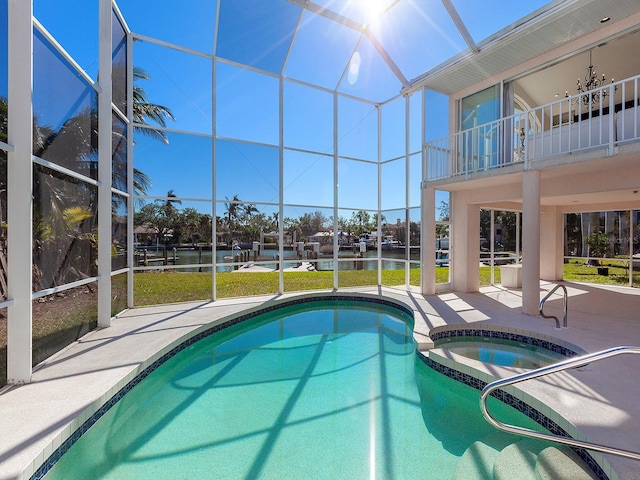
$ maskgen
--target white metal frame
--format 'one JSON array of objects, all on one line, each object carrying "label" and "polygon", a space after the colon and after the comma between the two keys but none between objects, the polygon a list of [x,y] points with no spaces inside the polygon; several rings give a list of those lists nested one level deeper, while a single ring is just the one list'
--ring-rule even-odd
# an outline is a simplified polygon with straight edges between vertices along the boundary
[{"label": "white metal frame", "polygon": [[[127,275],[127,307],[134,307],[134,271],[145,269],[135,267],[133,223],[136,197],[133,184],[134,160],[134,128],[143,126],[133,123],[133,42],[136,38],[165,47],[211,59],[214,90],[211,109],[216,110],[215,76],[217,62],[234,63],[217,57],[131,32],[114,0],[100,0],[98,7],[99,17],[98,30],[99,46],[98,81],[93,80],[33,16],[33,0],[8,0],[9,36],[9,143],[0,143],[0,148],[8,153],[8,183],[26,188],[11,188],[8,193],[8,222],[13,226],[8,231],[9,261],[9,297],[0,307],[8,307],[8,383],[15,384],[30,382],[33,364],[31,358],[32,332],[32,300],[97,281],[98,289],[98,325],[105,328],[111,324],[112,278],[117,275]],[[96,187],[98,194],[98,272],[97,276],[32,293],[32,205],[31,190],[34,164],[43,166]],[[33,64],[23,59],[33,59],[33,34],[35,28],[98,94],[98,176],[96,180],[32,155],[33,108],[30,88],[24,86],[33,84]],[[277,206],[279,214],[279,254],[283,259],[284,231],[283,220],[284,210],[284,81],[309,87],[333,94],[333,144],[334,186],[333,196],[334,232],[338,232],[338,217],[341,210],[351,208],[340,204],[338,188],[339,162],[343,159],[376,164],[378,169],[376,224],[381,232],[382,148],[382,111],[385,104],[404,96],[405,151],[397,160],[405,159],[405,199],[406,245],[410,237],[410,195],[411,155],[410,128],[410,94],[400,94],[380,103],[338,92],[339,84],[348,72],[347,65],[335,89],[328,89],[285,77],[284,70],[278,75],[242,65],[236,65],[279,79],[279,195]],[[341,97],[375,106],[378,140],[376,159],[371,161],[341,156],[338,122]],[[127,111],[123,112],[113,103],[112,84],[112,23],[114,17],[121,22],[126,35],[127,79]],[[127,267],[111,272],[111,201],[114,194],[127,199]],[[112,187],[112,118],[114,114],[127,125],[127,186],[125,191]],[[210,137],[213,161],[212,198],[208,200],[184,198],[180,200],[210,201],[212,216],[212,239],[216,239],[216,211],[217,207],[215,177],[217,126],[214,114],[210,134],[186,132],[168,127],[144,126],[162,131]],[[404,86],[408,84],[389,56],[368,32],[361,32],[361,39],[368,38]],[[333,286],[336,290],[339,285],[338,235],[334,235]],[[212,299],[216,301],[216,245],[212,246]],[[377,267],[378,286],[382,281],[382,247],[378,244]],[[409,287],[410,254],[408,250],[405,259],[405,287]],[[284,275],[281,269],[279,276],[279,294],[285,292]],[[312,3],[305,3],[303,11],[315,11]],[[220,5],[218,1],[216,14],[219,19]]]},{"label": "white metal frame", "polygon": [[[33,125],[31,92],[33,83],[33,11],[32,0],[8,0],[8,61],[9,65],[8,86],[9,109],[8,116],[8,143],[14,148],[8,152],[8,169],[7,174],[8,184],[18,185],[22,188],[9,188],[7,194],[7,223],[13,225],[8,231],[8,268],[11,273],[8,279],[8,297],[13,302],[8,308],[7,370],[7,383],[19,384],[31,381],[32,361],[32,294],[32,195],[33,167],[31,154]],[[31,88],[24,88],[29,84]]]},{"label": "white metal frame", "polygon": [[99,5],[99,73],[98,77],[103,83],[98,101],[98,221],[98,326],[103,327],[110,326],[111,314],[111,231],[112,221],[111,214],[105,215],[111,212],[112,188],[112,87],[111,83],[112,73],[112,19],[113,13],[111,0],[100,0]]}]

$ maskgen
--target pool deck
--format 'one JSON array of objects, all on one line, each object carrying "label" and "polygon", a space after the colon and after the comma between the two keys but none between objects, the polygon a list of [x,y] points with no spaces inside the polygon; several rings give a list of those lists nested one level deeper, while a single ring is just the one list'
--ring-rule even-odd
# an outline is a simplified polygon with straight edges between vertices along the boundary
[{"label": "pool deck", "polygon": [[[28,478],[65,436],[74,431],[87,418],[86,409],[95,409],[137,372],[142,363],[192,330],[215,320],[275,300],[296,295],[280,295],[138,308],[126,311],[113,320],[111,327],[94,331],[47,360],[34,371],[31,383],[0,393],[0,480]],[[479,293],[446,293],[425,297],[419,294],[384,288],[347,289],[339,291],[382,295],[402,301],[414,309],[416,321],[414,336],[421,349],[429,346],[428,332],[434,327],[457,324],[487,324],[536,332],[570,342],[590,352],[623,345],[640,346],[640,289],[607,287],[565,282],[569,292],[569,329],[556,330],[552,320],[521,314],[521,290],[484,286]],[[640,451],[640,374],[640,359],[633,355],[623,355],[592,364],[587,367],[532,381],[523,390],[562,415],[591,441],[630,450]],[[640,462],[607,455],[607,459],[622,480],[640,479]],[[545,312],[561,316],[562,300],[559,294],[548,300]],[[486,365],[486,372],[498,378],[512,373],[507,369]],[[541,298],[554,285],[541,282]]]}]

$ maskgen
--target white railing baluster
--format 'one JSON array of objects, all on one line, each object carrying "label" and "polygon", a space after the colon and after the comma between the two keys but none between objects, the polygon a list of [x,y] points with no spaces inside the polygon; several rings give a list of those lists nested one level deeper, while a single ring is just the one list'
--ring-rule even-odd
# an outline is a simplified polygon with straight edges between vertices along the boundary
[{"label": "white railing baluster", "polygon": [[[617,139],[616,124],[615,120],[617,115],[615,111],[615,94],[616,88],[612,85],[608,87],[609,91],[609,109],[608,142],[609,143],[608,150],[608,155],[614,155],[614,151],[615,143]],[[622,117],[624,114],[624,97],[622,97],[622,103],[620,113]]]},{"label": "white railing baluster", "polygon": [[[527,169],[530,163],[542,158],[592,148],[607,148],[610,155],[615,154],[615,148],[619,142],[640,141],[640,111],[638,86],[640,75],[593,90],[586,93],[564,98],[530,110],[460,132],[425,144],[427,167],[425,181],[463,175],[467,177],[475,172],[502,167],[521,160]],[[616,114],[615,93],[621,93],[622,101]],[[607,92],[608,103],[602,98],[603,92]],[[594,96],[602,101],[593,103]],[[627,89],[627,82],[632,88]],[[576,105],[575,112],[571,105]],[[607,119],[602,117],[609,114]]]}]

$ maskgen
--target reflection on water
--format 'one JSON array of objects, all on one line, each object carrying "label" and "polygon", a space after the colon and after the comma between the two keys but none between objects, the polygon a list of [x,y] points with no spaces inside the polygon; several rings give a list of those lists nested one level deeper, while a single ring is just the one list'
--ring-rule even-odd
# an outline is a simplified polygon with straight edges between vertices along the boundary
[{"label": "reflection on water", "polygon": [[[211,271],[211,267],[201,267],[193,265],[212,265],[212,250],[195,249],[166,249],[166,259],[168,265],[189,265],[195,267],[182,269],[182,271],[201,271],[206,272]],[[350,259],[339,262],[339,270],[377,270],[377,251],[366,251],[358,260],[352,252],[340,252],[340,259]],[[241,254],[248,251],[233,250],[216,250],[217,272],[229,272],[234,270],[233,262],[242,262]],[[404,269],[404,261],[394,261],[394,259],[405,260],[405,251],[383,251],[384,269]],[[265,250],[261,254],[258,262],[260,266],[276,270],[278,250]],[[157,264],[160,268],[165,262],[165,250],[147,250],[146,255],[148,265]],[[294,262],[309,261],[306,255],[311,252],[305,251],[302,260],[298,259],[297,252],[290,250],[284,250],[284,261],[293,263],[285,264],[285,268],[295,266]],[[333,270],[333,255],[321,256],[315,262],[317,270],[326,271]],[[419,253],[417,249],[411,251],[411,260],[419,262]],[[248,262],[253,263],[253,252],[249,251],[247,256]],[[142,264],[143,253],[140,253],[140,264]]]},{"label": "reflection on water", "polygon": [[566,356],[543,347],[501,338],[488,338],[477,336],[458,336],[444,339],[435,343],[438,348],[445,348],[451,352],[475,360],[496,365],[528,369],[533,369],[553,364],[565,359]]}]

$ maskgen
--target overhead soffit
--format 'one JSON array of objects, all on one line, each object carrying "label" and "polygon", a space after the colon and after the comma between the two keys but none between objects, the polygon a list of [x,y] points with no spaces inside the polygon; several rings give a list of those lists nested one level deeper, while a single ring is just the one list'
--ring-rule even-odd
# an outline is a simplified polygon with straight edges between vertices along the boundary
[{"label": "overhead soffit", "polygon": [[412,87],[424,87],[444,94],[451,95],[480,82],[489,77],[499,74],[546,53],[571,41],[602,29],[603,25],[599,20],[608,16],[614,21],[627,18],[640,12],[640,3],[636,0],[595,0],[571,2],[567,5],[561,6],[552,14],[538,20],[534,19],[514,30],[504,29],[499,35],[480,44],[479,53],[464,53],[411,81]]}]

